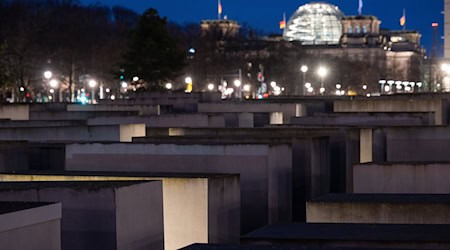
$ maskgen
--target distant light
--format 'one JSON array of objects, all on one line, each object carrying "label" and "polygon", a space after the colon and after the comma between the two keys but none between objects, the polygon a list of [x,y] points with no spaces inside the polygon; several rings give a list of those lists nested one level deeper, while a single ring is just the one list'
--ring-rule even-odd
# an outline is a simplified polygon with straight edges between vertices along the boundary
[{"label": "distant light", "polygon": [[272,88],[275,88],[277,85],[278,84],[274,81],[273,80],[270,84]]},{"label": "distant light", "polygon": [[343,90],[341,90],[341,95],[345,95],[345,91]]},{"label": "distant light", "polygon": [[366,91],[368,87],[365,83],[363,86],[364,91],[365,89]]},{"label": "distant light", "polygon": [[321,68],[320,66],[317,72],[318,75],[323,78],[324,77],[325,77],[328,72],[328,71],[325,67],[321,66]]},{"label": "distant light", "polygon": [[306,89],[308,90],[307,91],[310,93],[311,93],[315,90],[311,87],[310,87]]},{"label": "distant light", "polygon": [[207,87],[209,91],[213,91],[215,87],[215,85],[211,83],[210,84],[209,83]]},{"label": "distant light", "polygon": [[128,87],[128,83],[124,81],[121,82],[121,87],[123,88],[127,88]]},{"label": "distant light", "polygon": [[20,91],[23,92],[24,92],[25,88],[24,90],[24,87],[20,87]]},{"label": "distant light", "polygon": [[322,95],[325,91],[325,88],[323,87],[320,88],[320,92]]},{"label": "distant light", "polygon": [[48,99],[51,100],[54,98],[52,96],[48,96]]},{"label": "distant light", "polygon": [[341,95],[341,91],[340,90],[336,90],[336,95]]},{"label": "distant light", "polygon": [[279,86],[275,86],[274,91],[277,92],[281,92],[281,88]]},{"label": "distant light", "polygon": [[371,94],[369,93],[365,96],[370,97],[371,97]]},{"label": "distant light", "polygon": [[401,90],[402,89],[402,85],[398,84],[397,83],[396,88],[397,90]]},{"label": "distant light", "polygon": [[53,94],[55,92],[54,89],[50,89],[49,92]]},{"label": "distant light", "polygon": [[416,86],[417,84],[417,87],[420,87],[418,88],[422,87],[422,82],[417,82]]},{"label": "distant light", "polygon": [[51,71],[46,71],[44,72],[44,76],[47,80],[48,79],[52,78],[53,75]]},{"label": "distant light", "polygon": [[243,86],[243,90],[247,92],[249,92],[251,89],[251,85],[250,84],[246,84]]},{"label": "distant light", "polygon": [[191,77],[186,77],[185,79],[185,83],[188,84],[192,84],[193,81]]},{"label": "distant light", "polygon": [[447,72],[449,69],[450,68],[448,64],[445,63],[441,65],[441,70]]},{"label": "distant light", "polygon": [[337,90],[341,89],[342,85],[340,84],[336,84],[336,89],[339,89]]},{"label": "distant light", "polygon": [[405,86],[408,85],[409,85],[409,81],[405,81],[401,83]]},{"label": "distant light", "polygon": [[432,23],[432,27],[438,27],[440,25],[437,23]]},{"label": "distant light", "polygon": [[171,90],[173,87],[172,83],[166,83],[165,86],[166,89]]},{"label": "distant light", "polygon": [[111,90],[108,88],[105,89],[106,93],[109,93]]},{"label": "distant light", "polygon": [[136,76],[132,78],[133,82],[135,82],[139,81],[139,78],[140,77]]},{"label": "distant light", "polygon": [[405,89],[405,91],[409,92],[413,89],[409,86],[406,86]]},{"label": "distant light", "polygon": [[390,86],[389,85],[385,85],[384,90],[385,92],[389,92],[390,90]]},{"label": "distant light", "polygon": [[194,48],[190,48],[188,52],[192,54],[196,53],[196,50]]},{"label": "distant light", "polygon": [[51,88],[57,88],[58,86],[58,81],[55,79],[51,79],[49,83]]},{"label": "distant light", "polygon": [[396,82],[394,80],[390,80],[386,82],[389,84],[394,84]]},{"label": "distant light", "polygon": [[111,100],[115,100],[116,99],[115,95],[111,95],[111,98],[110,96]]},{"label": "distant light", "polygon": [[304,64],[301,68],[301,72],[306,73],[308,71],[308,67],[305,65]]},{"label": "distant light", "polygon": [[88,83],[89,87],[93,88],[97,86],[97,82],[95,80],[91,79]]},{"label": "distant light", "polygon": [[231,95],[234,91],[234,89],[232,88],[227,88],[225,93],[228,95]]},{"label": "distant light", "polygon": [[395,81],[395,84],[402,84],[402,81]]},{"label": "distant light", "polygon": [[235,79],[234,84],[236,87],[240,87],[241,85],[241,81],[240,80],[236,80]]},{"label": "distant light", "polygon": [[311,86],[311,83],[305,83],[305,88],[307,89],[311,88],[312,84]]}]

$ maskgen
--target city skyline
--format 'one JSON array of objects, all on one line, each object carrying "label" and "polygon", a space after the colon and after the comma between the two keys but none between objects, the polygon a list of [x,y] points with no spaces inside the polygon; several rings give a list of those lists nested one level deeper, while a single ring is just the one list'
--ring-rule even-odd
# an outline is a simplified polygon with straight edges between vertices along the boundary
[{"label": "city skyline", "polygon": [[[438,55],[442,56],[443,52],[443,23],[444,17],[442,13],[444,6],[443,1],[405,0],[397,0],[393,1],[383,0],[363,0],[362,15],[376,15],[382,22],[381,27],[393,30],[401,30],[400,19],[403,14],[403,9],[406,9],[406,29],[411,30],[418,30],[422,35],[422,45],[426,48],[427,53],[431,53],[433,42],[433,31],[431,25],[434,22],[439,23],[438,42]],[[223,15],[240,23],[246,23],[253,27],[266,33],[282,33],[278,26],[283,17],[284,12],[288,18],[296,11],[299,6],[314,1],[291,1],[281,2],[269,0],[253,1],[222,0],[223,11]],[[207,19],[217,19],[217,0],[204,0],[188,1],[176,0],[164,1],[112,0],[104,0],[100,1],[90,0],[82,0],[81,2],[85,4],[92,4],[97,2],[101,4],[110,5],[121,5],[132,9],[140,13],[146,9],[151,7],[157,9],[161,15],[166,17],[171,21],[178,23],[198,23],[202,20]],[[345,15],[357,15],[359,0],[348,0],[344,2],[341,0],[327,0],[326,2],[336,5],[343,11]]]}]

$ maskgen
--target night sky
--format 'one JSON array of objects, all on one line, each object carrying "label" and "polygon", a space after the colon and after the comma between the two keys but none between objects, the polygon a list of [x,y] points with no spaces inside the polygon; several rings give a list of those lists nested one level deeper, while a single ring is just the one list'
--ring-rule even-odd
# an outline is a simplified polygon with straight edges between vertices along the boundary
[{"label": "night sky", "polygon": [[[433,34],[431,26],[432,21],[440,23],[438,38],[438,48],[439,54],[442,54],[443,18],[443,5],[444,0],[364,0],[363,14],[368,14],[377,16],[382,22],[381,27],[391,29],[401,29],[399,22],[405,7],[407,16],[407,21],[406,25],[407,29],[412,29],[420,31],[423,35],[422,40],[422,44],[430,54],[433,42]],[[223,10],[223,15],[227,15],[229,19],[235,20],[241,23],[247,23],[251,26],[266,33],[281,33],[278,27],[278,22],[282,20],[283,12],[287,14],[287,19],[292,15],[299,6],[312,1],[298,0],[295,1],[291,0],[282,1],[278,0],[222,0]],[[178,23],[199,22],[204,19],[213,19],[217,18],[217,0],[104,0],[100,1],[92,0],[81,0],[82,3],[88,4],[97,2],[108,5],[121,5],[132,9],[140,13],[148,8],[152,7],[158,10],[162,16],[166,16],[170,20],[174,21]],[[356,15],[358,7],[358,0],[326,0],[326,2],[337,5],[347,15]]]}]

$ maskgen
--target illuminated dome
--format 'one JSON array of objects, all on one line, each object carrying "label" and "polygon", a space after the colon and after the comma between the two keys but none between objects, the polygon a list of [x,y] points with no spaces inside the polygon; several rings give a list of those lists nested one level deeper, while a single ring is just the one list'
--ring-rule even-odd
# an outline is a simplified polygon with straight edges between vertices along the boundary
[{"label": "illuminated dome", "polygon": [[289,41],[299,41],[306,45],[337,44],[339,43],[342,33],[342,27],[341,20],[345,15],[340,11],[338,7],[327,3],[319,3],[312,3],[301,6],[298,9],[291,17],[286,26],[284,33],[284,38]]}]

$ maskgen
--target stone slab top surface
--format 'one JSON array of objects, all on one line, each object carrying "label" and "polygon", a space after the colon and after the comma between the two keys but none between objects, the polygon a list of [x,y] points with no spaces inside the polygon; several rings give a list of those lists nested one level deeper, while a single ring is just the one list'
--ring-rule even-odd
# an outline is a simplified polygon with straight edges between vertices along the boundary
[{"label": "stone slab top surface", "polygon": [[431,241],[436,242],[450,242],[449,231],[450,233],[450,225],[410,225],[388,224],[342,224],[308,223],[292,223],[290,224],[284,224],[270,225],[249,233],[241,238],[245,240],[263,240],[267,239],[278,240],[313,240],[328,241],[332,240],[347,241],[387,241],[400,242],[404,241],[427,242]]},{"label": "stone slab top surface", "polygon": [[0,201],[0,214],[5,214],[22,210],[30,209],[43,206],[49,205],[55,203],[43,202],[10,202]]},{"label": "stone slab top surface", "polygon": [[41,181],[34,181],[30,182],[0,182],[0,192],[8,191],[13,190],[27,190],[34,189],[41,190],[39,189],[58,188],[64,188],[80,190],[90,190],[92,191],[104,189],[112,189],[139,184],[147,182],[148,181]]},{"label": "stone slab top surface", "polygon": [[107,171],[52,171],[27,171],[19,172],[17,171],[13,173],[0,173],[0,175],[22,175],[45,176],[66,176],[70,177],[75,176],[86,176],[115,177],[133,177],[166,178],[213,178],[236,177],[240,174],[226,173],[175,173],[153,172],[119,172],[115,171],[111,172]]},{"label": "stone slab top surface", "polygon": [[309,202],[316,203],[329,203],[327,202],[336,203],[394,203],[405,204],[403,203],[416,204],[418,203],[423,204],[423,203],[430,204],[450,204],[450,195],[444,194],[329,194],[313,199]]},{"label": "stone slab top surface", "polygon": [[[340,247],[328,247],[294,246],[279,246],[273,245],[269,246],[259,245],[236,245],[214,244],[203,244],[198,243],[185,247],[179,250],[369,250],[367,249],[374,250],[382,250],[378,248],[362,248]],[[383,248],[383,250],[393,250],[389,249]],[[398,248],[395,250],[399,250]]]}]

